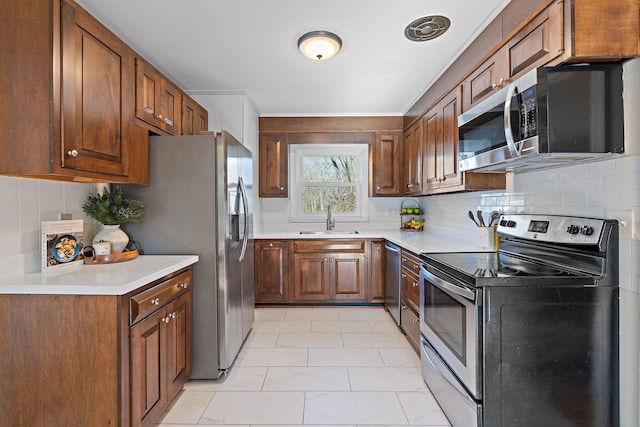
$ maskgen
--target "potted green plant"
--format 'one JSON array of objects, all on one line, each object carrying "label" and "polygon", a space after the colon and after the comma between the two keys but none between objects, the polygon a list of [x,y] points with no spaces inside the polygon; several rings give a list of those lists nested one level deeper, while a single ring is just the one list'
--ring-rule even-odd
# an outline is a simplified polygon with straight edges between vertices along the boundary
[{"label": "potted green plant", "polygon": [[120,228],[120,224],[138,222],[143,213],[144,203],[137,200],[124,197],[122,188],[117,185],[113,191],[105,187],[102,194],[89,195],[82,206],[83,211],[89,216],[102,224],[103,228],[93,238],[93,243],[102,241],[111,243],[111,253],[117,253],[122,252],[129,242],[129,238],[125,232]]}]

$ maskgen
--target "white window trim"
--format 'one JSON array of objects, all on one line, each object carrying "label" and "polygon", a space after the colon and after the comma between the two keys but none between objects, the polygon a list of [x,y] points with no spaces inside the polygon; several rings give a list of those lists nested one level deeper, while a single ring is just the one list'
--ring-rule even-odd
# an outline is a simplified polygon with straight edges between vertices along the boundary
[{"label": "white window trim", "polygon": [[302,167],[301,163],[304,156],[313,155],[322,155],[351,156],[356,156],[356,179],[354,183],[357,187],[358,197],[356,201],[356,212],[352,214],[347,213],[333,212],[333,217],[344,222],[364,222],[369,221],[368,210],[368,144],[290,144],[289,149],[289,172],[290,222],[323,222],[327,219],[325,214],[306,214],[302,212]]}]

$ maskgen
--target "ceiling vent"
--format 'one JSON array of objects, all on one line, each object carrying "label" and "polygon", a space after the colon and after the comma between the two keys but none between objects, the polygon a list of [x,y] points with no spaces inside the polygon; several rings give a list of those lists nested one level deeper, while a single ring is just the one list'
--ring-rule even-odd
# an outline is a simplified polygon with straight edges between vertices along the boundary
[{"label": "ceiling vent", "polygon": [[404,34],[408,40],[420,42],[435,39],[446,32],[450,26],[450,21],[447,17],[439,15],[435,15],[431,16],[427,16],[419,18],[410,23],[405,29]]}]

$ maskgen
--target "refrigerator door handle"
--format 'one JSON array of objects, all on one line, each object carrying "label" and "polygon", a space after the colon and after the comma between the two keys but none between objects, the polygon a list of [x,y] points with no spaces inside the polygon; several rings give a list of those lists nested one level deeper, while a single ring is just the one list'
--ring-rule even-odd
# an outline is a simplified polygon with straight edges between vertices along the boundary
[{"label": "refrigerator door handle", "polygon": [[249,233],[248,210],[248,200],[244,183],[242,177],[238,177],[238,185],[239,189],[242,199],[244,215],[244,225],[243,240],[241,249],[239,257],[239,261],[242,261],[244,259],[246,251],[248,244]]}]

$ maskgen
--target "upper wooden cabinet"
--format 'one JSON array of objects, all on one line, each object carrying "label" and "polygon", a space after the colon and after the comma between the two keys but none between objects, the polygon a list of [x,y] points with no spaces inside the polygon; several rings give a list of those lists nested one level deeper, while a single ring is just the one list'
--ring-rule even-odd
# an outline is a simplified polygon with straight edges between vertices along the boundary
[{"label": "upper wooden cabinet", "polygon": [[426,131],[425,143],[426,149],[424,173],[424,181],[427,194],[435,190],[460,186],[462,182],[462,175],[458,170],[458,134],[457,119],[460,109],[462,94],[461,87],[451,93],[427,113],[424,120]]},{"label": "upper wooden cabinet", "polygon": [[460,86],[446,96],[430,110],[425,114],[424,121],[425,134],[424,173],[423,180],[426,194],[432,194],[463,191],[504,189],[506,185],[505,175],[499,172],[495,173],[463,173],[459,171],[458,162],[458,133],[457,118],[460,113],[460,107],[462,99],[462,87]]},{"label": "upper wooden cabinet", "polygon": [[135,97],[135,114],[137,118],[170,135],[179,135],[181,132],[182,104],[182,94],[179,88],[166,78],[152,66],[140,57],[135,57],[136,76]]},{"label": "upper wooden cabinet", "polygon": [[288,197],[288,146],[286,134],[269,134],[265,135],[261,135],[259,143],[259,197]]},{"label": "upper wooden cabinet", "polygon": [[0,119],[5,135],[0,141],[0,174],[5,174],[88,182],[115,182],[148,183],[148,135],[133,122],[134,88],[133,51],[125,44],[79,6],[71,1],[28,0],[8,3],[3,9],[0,28],[3,42],[0,47],[0,57],[11,59],[0,61],[0,69],[6,77],[0,85],[0,107],[3,112]]},{"label": "upper wooden cabinet", "polygon": [[403,177],[403,169],[402,117],[398,116],[388,117],[261,117],[259,121],[260,140],[259,157],[259,197],[288,197],[288,146],[294,144],[367,144],[369,148],[369,196],[404,196]]},{"label": "upper wooden cabinet", "polygon": [[420,195],[423,189],[422,184],[423,175],[422,168],[423,166],[422,161],[424,154],[424,125],[421,119],[404,132],[404,193],[407,195]]},{"label": "upper wooden cabinet", "polygon": [[189,96],[183,93],[182,94],[182,121],[181,119],[182,128],[181,135],[198,135],[200,132],[208,130],[208,112],[194,100]]},{"label": "upper wooden cabinet", "polygon": [[397,196],[403,194],[403,173],[402,169],[403,163],[402,136],[399,132],[389,134],[376,134],[374,143],[370,151],[370,161],[372,165],[370,169],[373,175],[370,179],[370,194],[372,197],[381,196]]},{"label": "upper wooden cabinet", "polygon": [[533,19],[516,34],[500,49],[475,70],[471,74],[464,82],[464,109],[467,110],[489,95],[502,88],[511,81],[532,68],[546,64],[559,57],[563,54],[563,12],[564,2],[558,2],[552,4]]}]

